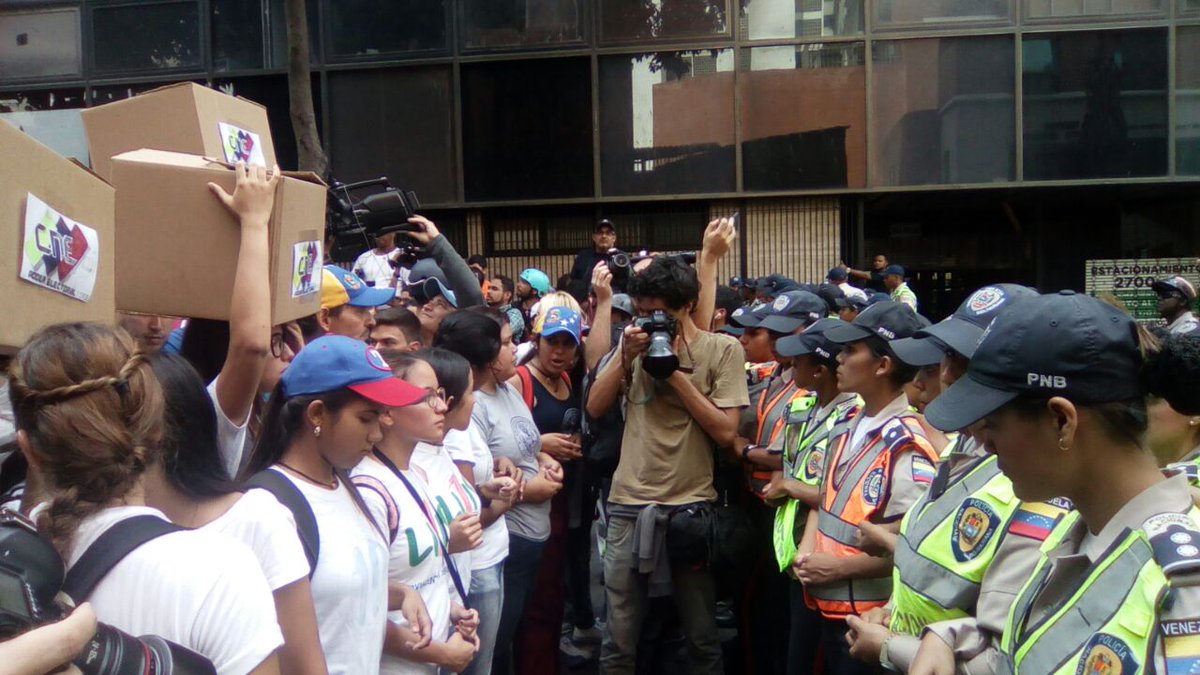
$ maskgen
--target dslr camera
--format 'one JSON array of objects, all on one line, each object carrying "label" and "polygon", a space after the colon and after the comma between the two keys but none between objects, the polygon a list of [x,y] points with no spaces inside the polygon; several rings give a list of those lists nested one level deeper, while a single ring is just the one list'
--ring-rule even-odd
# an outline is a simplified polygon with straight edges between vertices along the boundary
[{"label": "dslr camera", "polygon": [[[41,625],[57,621],[69,614],[71,608],[59,600],[65,566],[50,542],[38,535],[32,522],[20,514],[0,509],[0,642],[9,639]],[[98,624],[97,632],[72,662],[86,675],[141,675],[147,673],[158,675],[215,675],[216,671],[210,661],[201,655],[157,636],[134,637],[108,625]]]},{"label": "dslr camera", "polygon": [[[335,238],[330,255],[335,260],[352,259],[365,247],[373,247],[375,236],[389,232],[413,232],[419,230],[419,226],[408,223],[408,219],[414,215],[421,206],[414,191],[404,191],[394,188],[386,176],[376,179],[347,184],[335,180],[330,187],[327,203],[327,232]],[[416,256],[420,248],[411,242],[405,247],[405,253]]]},{"label": "dslr camera", "polygon": [[655,379],[664,380],[679,368],[679,359],[673,348],[673,343],[678,327],[677,320],[664,310],[654,310],[649,317],[640,317],[634,320],[635,326],[650,335],[650,344],[643,358],[642,368]]}]

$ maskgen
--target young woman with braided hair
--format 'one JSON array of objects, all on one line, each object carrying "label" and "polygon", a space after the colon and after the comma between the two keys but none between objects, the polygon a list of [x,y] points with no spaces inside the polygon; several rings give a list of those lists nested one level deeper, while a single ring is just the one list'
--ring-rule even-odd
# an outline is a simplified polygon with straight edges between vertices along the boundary
[{"label": "young woman with braided hair", "polygon": [[[161,389],[143,354],[135,353],[132,340],[122,330],[97,324],[79,323],[50,326],[32,337],[10,365],[10,390],[17,426],[17,442],[40,486],[34,513],[40,531],[51,540],[70,569],[95,540],[119,522],[138,516],[164,517],[161,512],[145,506],[143,480],[147,467],[157,462],[163,435],[164,404]],[[153,634],[178,643],[209,658],[220,673],[279,673],[276,651],[282,642],[269,587],[252,553],[243,544],[217,533],[184,530],[157,537],[132,551],[112,568],[88,597],[99,620],[134,635]]]}]

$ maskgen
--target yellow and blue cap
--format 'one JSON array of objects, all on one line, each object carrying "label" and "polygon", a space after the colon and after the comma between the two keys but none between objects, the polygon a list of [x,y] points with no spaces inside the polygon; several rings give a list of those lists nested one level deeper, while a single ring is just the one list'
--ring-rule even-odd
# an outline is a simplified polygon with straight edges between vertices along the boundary
[{"label": "yellow and blue cap", "polygon": [[334,265],[326,265],[323,270],[323,277],[321,291],[321,308],[327,310],[346,305],[361,307],[375,307],[387,304],[395,297],[395,290],[388,288],[373,288],[352,272],[343,269]]}]

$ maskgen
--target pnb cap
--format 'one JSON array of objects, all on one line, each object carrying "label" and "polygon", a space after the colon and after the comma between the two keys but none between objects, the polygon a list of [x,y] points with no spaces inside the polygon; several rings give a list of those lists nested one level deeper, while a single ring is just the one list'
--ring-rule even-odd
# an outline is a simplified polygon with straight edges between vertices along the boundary
[{"label": "pnb cap", "polygon": [[905,275],[905,270],[903,266],[897,264],[893,264],[887,266],[883,272],[884,276],[897,275],[904,277]]},{"label": "pnb cap", "polygon": [[630,317],[634,317],[634,310],[632,300],[629,295],[622,293],[614,294],[611,303],[613,309],[623,312]]},{"label": "pnb cap", "polygon": [[395,377],[387,363],[378,352],[361,341],[343,336],[327,335],[310,342],[298,353],[284,372],[281,381],[283,395],[287,398],[322,394],[344,389],[349,389],[370,400],[388,407],[404,407],[422,400],[426,394],[424,390]]},{"label": "pnb cap", "polygon": [[846,281],[848,278],[848,273],[845,267],[838,266],[830,269],[827,275],[827,279],[832,282]]},{"label": "pnb cap", "polygon": [[757,327],[781,333],[791,333],[804,326],[810,325],[825,316],[826,305],[825,301],[813,294],[806,291],[791,291],[779,295],[769,306],[769,313],[758,323]]},{"label": "pnb cap", "polygon": [[346,305],[361,307],[375,307],[387,304],[395,297],[395,289],[370,287],[354,273],[333,265],[326,265],[323,270],[321,293],[321,308],[327,310]]},{"label": "pnb cap", "polygon": [[772,304],[766,304],[754,310],[746,308],[739,308],[729,317],[729,322],[738,327],[743,328],[756,328],[772,311]]},{"label": "pnb cap", "polygon": [[1171,276],[1152,282],[1151,287],[1160,297],[1167,297],[1176,296],[1181,297],[1189,303],[1196,301],[1196,291],[1194,287],[1188,280],[1181,276]]},{"label": "pnb cap", "polygon": [[856,295],[852,296],[845,296],[841,297],[836,300],[836,305],[839,309],[852,308],[856,309],[860,311],[868,306],[868,300],[863,296]]},{"label": "pnb cap", "polygon": [[932,365],[940,361],[947,348],[951,349],[967,358],[971,358],[984,331],[994,318],[1011,303],[1039,295],[1032,289],[1014,284],[996,284],[983,287],[972,293],[958,308],[953,315],[938,323],[915,332],[913,338],[897,341],[891,345],[892,350],[901,361],[914,366]]},{"label": "pnb cap", "polygon": [[807,328],[801,335],[790,335],[779,339],[775,345],[776,352],[782,357],[797,357],[812,354],[830,364],[835,363],[835,359],[842,348],[841,344],[830,341],[826,335],[829,330],[847,324],[839,319],[823,318]]},{"label": "pnb cap", "polygon": [[1065,291],[1055,294],[1027,298],[1002,310],[983,334],[966,374],[925,408],[926,419],[936,428],[949,431],[964,429],[1023,394],[1039,397],[1061,396],[1079,404],[1125,401],[1142,397],[1139,374],[1142,363],[1134,320],[1125,313],[1090,296]]},{"label": "pnb cap", "polygon": [[568,307],[552,307],[543,316],[539,317],[535,332],[545,339],[560,333],[566,333],[572,336],[577,345],[581,339],[581,319],[579,313]]},{"label": "pnb cap", "polygon": [[826,335],[833,342],[844,344],[874,336],[888,342],[911,336],[922,327],[921,322],[916,313],[905,304],[889,301],[871,305],[858,314],[852,323],[844,324],[827,330]]},{"label": "pnb cap", "polygon": [[521,272],[519,278],[529,284],[540,296],[548,294],[552,291],[552,286],[549,277],[542,271],[534,268],[530,268]]},{"label": "pnb cap", "polygon": [[742,328],[730,323],[725,324],[715,332],[726,334],[735,337],[740,337],[745,333],[745,329]]}]

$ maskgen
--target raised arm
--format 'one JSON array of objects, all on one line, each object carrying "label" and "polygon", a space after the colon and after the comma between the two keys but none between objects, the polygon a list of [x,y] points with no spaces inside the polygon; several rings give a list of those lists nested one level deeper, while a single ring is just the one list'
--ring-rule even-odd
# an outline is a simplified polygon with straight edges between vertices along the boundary
[{"label": "raised arm", "polygon": [[700,293],[696,305],[691,314],[693,321],[700,330],[711,331],[716,299],[716,291],[719,284],[718,273],[719,262],[730,250],[737,234],[733,218],[721,218],[712,221],[707,225],[704,235],[702,249],[697,261],[697,273],[700,284]]}]

